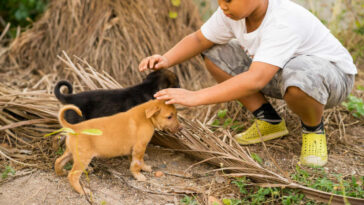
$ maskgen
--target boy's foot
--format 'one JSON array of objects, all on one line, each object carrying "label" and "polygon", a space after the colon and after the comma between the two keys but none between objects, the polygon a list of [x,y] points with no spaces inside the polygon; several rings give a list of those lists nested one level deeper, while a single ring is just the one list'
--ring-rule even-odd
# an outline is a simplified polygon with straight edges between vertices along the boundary
[{"label": "boy's foot", "polygon": [[256,119],[252,126],[249,129],[242,133],[235,135],[235,139],[239,142],[238,143],[243,145],[259,143],[260,142],[269,140],[281,137],[288,134],[288,131],[284,120],[277,124],[272,124],[263,120]]},{"label": "boy's foot", "polygon": [[328,159],[326,140],[326,137],[324,133],[323,134],[311,133],[303,133],[302,138],[302,147],[300,159],[301,164],[311,166],[323,166],[327,163]]}]

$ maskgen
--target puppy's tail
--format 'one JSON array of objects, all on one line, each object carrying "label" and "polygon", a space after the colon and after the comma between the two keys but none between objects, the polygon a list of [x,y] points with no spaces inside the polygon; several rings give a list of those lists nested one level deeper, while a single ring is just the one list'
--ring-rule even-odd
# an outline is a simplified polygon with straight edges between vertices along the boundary
[{"label": "puppy's tail", "polygon": [[67,94],[71,94],[73,92],[73,88],[72,86],[68,81],[62,80],[63,81],[59,81],[56,85],[54,89],[54,93],[57,99],[63,103],[65,104],[67,103],[65,97],[66,96],[62,94],[60,90],[60,89],[62,86],[66,86],[68,90]]},{"label": "puppy's tail", "polygon": [[71,105],[66,105],[61,108],[59,112],[58,119],[60,123],[62,126],[63,127],[71,128],[71,129],[76,126],[75,124],[71,124],[66,121],[64,117],[64,115],[67,110],[71,110],[75,111],[78,115],[82,117],[82,113],[80,109],[77,106],[73,105],[69,104]]}]

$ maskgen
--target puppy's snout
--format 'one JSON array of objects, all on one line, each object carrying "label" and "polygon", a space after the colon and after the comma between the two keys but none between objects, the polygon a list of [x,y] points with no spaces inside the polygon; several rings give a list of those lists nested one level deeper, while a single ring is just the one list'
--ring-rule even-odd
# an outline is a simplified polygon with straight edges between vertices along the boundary
[{"label": "puppy's snout", "polygon": [[180,123],[177,129],[177,131],[181,131],[183,128],[183,127]]},{"label": "puppy's snout", "polygon": [[176,127],[171,131],[174,133],[176,133],[182,130],[183,128],[183,126],[182,125],[178,123]]}]

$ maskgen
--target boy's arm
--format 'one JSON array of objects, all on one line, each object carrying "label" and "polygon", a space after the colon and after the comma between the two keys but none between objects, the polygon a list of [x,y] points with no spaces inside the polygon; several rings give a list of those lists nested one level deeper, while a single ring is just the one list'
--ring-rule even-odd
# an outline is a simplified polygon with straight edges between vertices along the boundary
[{"label": "boy's arm", "polygon": [[272,79],[275,74],[280,68],[266,63],[260,62],[253,62],[250,67],[248,71],[240,74],[229,79],[219,84],[203,89],[196,91],[191,91],[183,89],[173,89],[171,88],[162,90],[156,93],[155,96],[158,99],[162,99],[167,100],[167,104],[179,104],[187,106],[196,106],[201,105],[218,103],[225,102],[241,98],[258,92],[263,89],[266,84]]},{"label": "boy's arm", "polygon": [[169,63],[169,66],[172,66],[178,64],[195,56],[205,50],[213,46],[215,44],[214,43],[205,38],[200,30],[197,31],[187,36],[178,43],[171,49],[166,53],[163,56],[167,58]]},{"label": "boy's arm", "polygon": [[142,60],[139,66],[139,70],[142,71],[149,69],[158,69],[167,68],[182,62],[190,58],[195,56],[203,51],[208,48],[212,47],[215,44],[204,37],[200,30],[199,30],[185,37],[166,53],[162,56],[157,54],[146,58]]}]

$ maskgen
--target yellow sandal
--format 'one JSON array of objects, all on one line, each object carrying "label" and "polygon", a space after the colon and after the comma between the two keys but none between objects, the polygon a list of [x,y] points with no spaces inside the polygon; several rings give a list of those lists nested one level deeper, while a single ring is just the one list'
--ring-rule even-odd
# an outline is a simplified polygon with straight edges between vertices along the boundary
[{"label": "yellow sandal", "polygon": [[286,127],[285,121],[282,119],[282,121],[278,124],[272,124],[268,122],[262,120],[256,119],[252,126],[244,132],[239,134],[235,135],[235,139],[237,140],[239,144],[245,145],[258,143],[260,142],[269,140],[281,137],[288,134],[288,131]]},{"label": "yellow sandal", "polygon": [[301,164],[311,166],[323,166],[327,163],[328,159],[326,140],[326,135],[324,134],[308,133],[303,133],[302,138],[302,146],[300,160]]}]

